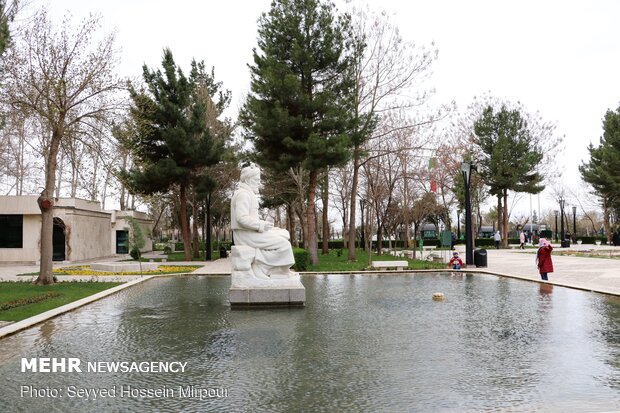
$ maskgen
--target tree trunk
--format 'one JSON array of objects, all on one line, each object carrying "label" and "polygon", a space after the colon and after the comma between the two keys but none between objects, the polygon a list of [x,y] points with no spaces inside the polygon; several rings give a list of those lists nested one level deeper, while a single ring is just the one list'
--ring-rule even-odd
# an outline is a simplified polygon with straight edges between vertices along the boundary
[{"label": "tree trunk", "polygon": [[295,231],[295,224],[294,226],[295,221],[294,212],[291,204],[287,202],[286,206],[287,224],[287,230],[289,231],[291,244],[298,247],[299,243],[298,245],[297,235]]},{"label": "tree trunk", "polygon": [[377,226],[377,253],[378,255],[382,255],[382,246],[383,228],[378,211],[377,212],[376,218]]},{"label": "tree trunk", "polygon": [[604,216],[603,223],[605,232],[607,236],[607,245],[612,245],[612,235],[611,226],[610,222],[611,214],[609,203],[609,199],[606,195],[603,199],[603,218]]},{"label": "tree trunk", "polygon": [[209,261],[212,260],[212,250],[211,243],[212,245],[211,234],[212,230],[211,217],[211,192],[209,192],[206,201],[206,219],[205,217],[206,225],[206,234],[205,249],[206,253],[204,258]]},{"label": "tree trunk", "polygon": [[502,202],[502,195],[500,192],[497,196],[497,231],[500,231],[500,235],[502,232],[502,226],[503,218],[502,213],[503,215]]},{"label": "tree trunk", "polygon": [[300,228],[302,233],[297,245],[299,247],[300,243],[303,243],[305,249],[307,242],[306,234],[307,232],[307,228],[304,220],[302,207],[296,209],[296,213],[298,217],[299,221]]},{"label": "tree trunk", "polygon": [[326,255],[329,254],[329,223],[328,219],[329,197],[329,191],[328,193],[329,185],[329,176],[326,171],[324,183],[322,190],[322,209],[323,207],[322,216],[322,255]]},{"label": "tree trunk", "polygon": [[187,208],[187,198],[186,189],[185,185],[180,185],[180,211],[181,229],[184,248],[185,261],[192,261],[192,254],[190,246],[190,237],[188,225]]},{"label": "tree trunk", "polygon": [[312,266],[318,264],[318,244],[316,231],[315,208],[315,199],[317,183],[317,170],[312,170],[309,175],[308,194],[308,206],[306,218],[308,231],[307,230],[305,247],[309,255],[309,262]]},{"label": "tree trunk", "polygon": [[[53,205],[52,201],[54,192],[55,177],[57,162],[57,156],[63,134],[62,127],[56,127],[53,132],[45,168],[45,188],[38,199],[38,204],[41,211],[40,263],[39,275],[33,284],[41,285],[54,284],[53,273]],[[64,122],[64,118],[60,123]]]},{"label": "tree trunk", "polygon": [[192,236],[191,235],[192,241],[192,258],[199,258],[199,247],[198,226],[197,218],[198,214],[198,211],[196,199],[196,193],[194,188],[192,188]]},{"label": "tree trunk", "polygon": [[60,197],[60,191],[62,184],[62,176],[63,172],[62,167],[64,157],[64,153],[63,151],[60,155],[60,168],[56,171],[55,169],[54,174],[55,176],[57,171],[58,173],[57,182],[55,188],[55,197],[58,198]]},{"label": "tree trunk", "polygon": [[355,251],[356,229],[356,204],[357,200],[356,198],[359,176],[360,161],[359,160],[359,152],[360,148],[356,145],[354,150],[353,173],[351,188],[350,213],[348,237],[348,261],[355,261]]},{"label": "tree trunk", "polygon": [[504,192],[503,217],[503,223],[502,242],[502,246],[504,247],[508,247],[508,211],[507,202],[508,190],[504,188]]}]

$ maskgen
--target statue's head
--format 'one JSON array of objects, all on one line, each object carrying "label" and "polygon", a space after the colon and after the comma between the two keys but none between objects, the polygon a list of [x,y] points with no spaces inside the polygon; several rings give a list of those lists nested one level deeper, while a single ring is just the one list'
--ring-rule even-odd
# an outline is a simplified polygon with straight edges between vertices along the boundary
[{"label": "statue's head", "polygon": [[253,163],[241,169],[240,181],[245,184],[249,186],[255,193],[259,192],[261,182],[260,179],[260,169]]}]

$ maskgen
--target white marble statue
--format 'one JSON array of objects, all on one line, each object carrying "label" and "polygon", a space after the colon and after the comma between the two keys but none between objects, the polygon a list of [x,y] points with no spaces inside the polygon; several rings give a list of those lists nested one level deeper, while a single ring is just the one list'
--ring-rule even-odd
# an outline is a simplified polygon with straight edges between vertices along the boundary
[{"label": "white marble statue", "polygon": [[296,285],[300,283],[298,274],[290,271],[290,267],[295,263],[288,230],[273,227],[273,221],[260,219],[258,212],[258,197],[260,186],[260,169],[254,165],[242,168],[239,186],[231,200],[231,226],[233,231],[234,245],[232,249],[232,288],[239,288]]}]

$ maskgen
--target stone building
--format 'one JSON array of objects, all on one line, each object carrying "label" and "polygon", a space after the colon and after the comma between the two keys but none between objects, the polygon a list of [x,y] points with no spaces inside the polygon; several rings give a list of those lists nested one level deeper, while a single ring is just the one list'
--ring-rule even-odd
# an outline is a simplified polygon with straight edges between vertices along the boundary
[{"label": "stone building", "polygon": [[[73,198],[57,198],[54,202],[53,257],[54,261],[81,261],[114,256],[118,254],[128,254],[129,248],[130,217],[134,219],[141,225],[146,243],[142,251],[152,251],[151,233],[153,224],[145,213],[134,211],[107,211],[101,209],[99,202]],[[41,215],[37,202],[38,195],[32,196],[0,196],[0,262],[37,262],[40,258],[40,237]]]}]

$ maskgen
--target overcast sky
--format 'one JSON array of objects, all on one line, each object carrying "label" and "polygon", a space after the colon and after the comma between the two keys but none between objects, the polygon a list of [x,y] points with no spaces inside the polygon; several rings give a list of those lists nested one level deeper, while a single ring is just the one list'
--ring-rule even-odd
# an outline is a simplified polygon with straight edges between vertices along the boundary
[{"label": "overcast sky", "polygon": [[[586,148],[590,142],[597,142],[602,133],[601,121],[607,109],[616,109],[620,104],[620,26],[617,22],[620,11],[620,0],[573,1],[569,0],[368,0],[371,8],[385,10],[399,27],[404,38],[422,45],[434,41],[440,53],[429,84],[436,89],[435,104],[455,101],[462,110],[477,96],[488,94],[514,102],[519,101],[531,112],[539,111],[544,120],[557,122],[557,134],[566,136],[564,153],[558,161],[566,185],[575,187],[578,176],[577,166],[587,153]],[[191,59],[204,60],[208,67],[214,66],[216,76],[233,94],[234,109],[249,89],[249,73],[247,69],[256,41],[256,22],[261,13],[269,9],[270,0],[177,0],[173,1],[133,0],[55,0],[47,2],[43,0],[34,4],[46,4],[58,20],[69,10],[77,20],[89,12],[103,14],[105,31],[116,29],[122,53],[121,73],[128,76],[140,76],[142,64],[159,67],[164,46],[172,50],[177,64],[187,70]],[[554,208],[551,193],[547,191],[540,197],[544,208]]]}]

